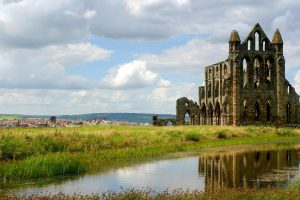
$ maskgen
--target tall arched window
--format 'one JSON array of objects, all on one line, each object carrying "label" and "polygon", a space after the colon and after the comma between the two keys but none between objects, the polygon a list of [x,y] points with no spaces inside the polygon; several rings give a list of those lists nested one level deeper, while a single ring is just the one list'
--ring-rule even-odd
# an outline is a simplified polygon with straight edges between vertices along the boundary
[{"label": "tall arched window", "polygon": [[205,103],[202,103],[201,111],[202,123],[201,121],[202,125],[204,125],[206,124],[206,108]]},{"label": "tall arched window", "polygon": [[248,101],[244,100],[243,105],[243,120],[246,120],[247,118],[247,114],[248,110],[247,106],[247,102]]},{"label": "tall arched window", "polygon": [[269,122],[271,118],[271,107],[268,101],[266,109],[267,117],[267,121]]},{"label": "tall arched window", "polygon": [[217,102],[215,107],[215,111],[216,125],[221,125],[221,110],[219,102]]},{"label": "tall arched window", "polygon": [[219,95],[219,82],[217,81],[215,85],[215,97],[218,97]]},{"label": "tall arched window", "polygon": [[228,122],[227,117],[229,116],[227,116],[229,108],[228,107],[228,103],[226,102],[223,103],[222,114],[222,123],[223,125],[227,125],[227,120]]},{"label": "tall arched window", "polygon": [[242,63],[243,71],[243,87],[246,87],[248,82],[248,65],[246,59],[244,58]]},{"label": "tall arched window", "polygon": [[269,59],[268,58],[266,65],[265,74],[266,72],[266,79],[269,81],[271,81],[271,63]]},{"label": "tall arched window", "polygon": [[258,51],[259,49],[259,42],[260,38],[258,37],[260,37],[258,33],[256,31],[255,36],[255,50]]},{"label": "tall arched window", "polygon": [[185,115],[185,125],[191,125],[191,118],[188,112],[186,112]]},{"label": "tall arched window", "polygon": [[224,75],[228,74],[227,73],[227,67],[225,63],[224,68]]},{"label": "tall arched window", "polygon": [[208,120],[209,125],[213,125],[213,107],[211,103],[210,102],[208,109],[208,119],[209,121]]},{"label": "tall arched window", "polygon": [[209,99],[211,96],[211,83],[208,83],[207,86],[207,95]]},{"label": "tall arched window", "polygon": [[290,103],[288,103],[286,109],[287,123],[290,123],[291,121],[291,107]]},{"label": "tall arched window", "polygon": [[249,38],[247,45],[247,49],[250,50],[251,50],[251,40]]},{"label": "tall arched window", "polygon": [[260,63],[258,58],[255,58],[254,63],[254,71],[253,75],[255,76],[253,76],[254,80],[254,88],[258,88],[259,86],[260,81],[259,77],[260,67]]},{"label": "tall arched window", "polygon": [[263,41],[263,51],[266,51],[266,43],[267,42]]},{"label": "tall arched window", "polygon": [[259,121],[259,116],[260,112],[259,103],[257,100],[254,107],[255,117],[255,121]]}]

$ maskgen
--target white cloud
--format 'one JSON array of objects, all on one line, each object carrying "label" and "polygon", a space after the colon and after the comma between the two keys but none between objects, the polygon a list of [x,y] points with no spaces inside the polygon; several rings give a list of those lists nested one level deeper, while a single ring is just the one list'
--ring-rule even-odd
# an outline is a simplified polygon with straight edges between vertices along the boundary
[{"label": "white cloud", "polygon": [[109,58],[111,56],[111,52],[100,47],[89,43],[77,43],[79,44],[61,45],[53,45],[36,49],[9,49],[0,54],[0,84],[2,88],[43,88],[64,89],[87,88],[91,87],[88,80],[80,75],[67,75],[65,71],[66,67],[75,65],[86,64],[89,62],[97,61]]},{"label": "white cloud", "polygon": [[192,83],[175,83],[177,84],[172,83],[169,87],[158,87],[153,89],[150,93],[145,96],[143,101],[147,104],[145,105],[151,105],[151,108],[148,108],[150,113],[151,112],[158,113],[175,113],[176,105],[176,101],[178,98],[185,97],[192,99],[197,102],[197,90],[198,86],[196,84]]},{"label": "white cloud", "polygon": [[[286,61],[287,73],[291,69],[296,70],[300,62],[300,43],[297,39],[300,37],[299,2],[291,0],[247,0],[239,2],[235,0],[214,0],[210,1],[198,0],[124,0],[96,1],[74,0],[53,0],[46,4],[44,0],[0,0],[0,83],[1,89],[0,104],[8,104],[0,109],[4,112],[12,111],[44,113],[58,112],[71,113],[98,111],[122,111],[169,112],[174,113],[176,99],[183,96],[187,96],[196,100],[197,92],[197,84],[203,80],[203,67],[226,59],[228,50],[227,41],[232,28],[238,30],[242,41],[255,23],[259,22],[271,40],[276,27],[280,28],[285,43],[284,48]],[[91,80],[79,73],[70,75],[66,72],[74,65],[84,66],[88,63],[110,58],[113,52],[88,42],[95,39],[100,42],[103,38],[108,38],[115,42],[121,40],[140,40],[141,46],[152,40],[160,41],[163,47],[166,39],[187,34],[193,38],[184,44],[167,47],[159,52],[143,53],[143,48],[137,52],[135,59],[131,62],[111,68],[107,75],[99,74],[99,78],[104,77],[99,88],[107,89],[96,89]],[[298,92],[300,92],[299,71],[294,80]],[[114,58],[113,67],[119,62],[118,58]],[[176,43],[173,38],[166,46]],[[7,102],[16,102],[15,107]]]},{"label": "white cloud", "polygon": [[84,16],[86,19],[90,19],[96,16],[97,12],[95,10],[91,10],[89,9],[85,11]]},{"label": "white cloud", "polygon": [[[186,34],[214,35],[218,39],[228,39],[228,33],[233,29],[241,28],[241,26],[253,26],[256,22],[260,22],[269,34],[274,31],[274,26],[288,26],[288,31],[291,32],[291,28],[296,29],[297,37],[299,37],[299,23],[297,19],[300,16],[298,10],[300,5],[292,1],[284,1],[280,0],[274,1],[262,0],[237,2],[232,0],[228,1],[180,0],[126,0],[120,1],[112,0],[108,1],[60,0],[52,0],[50,4],[45,4],[43,0],[7,1],[0,1],[0,42],[9,46],[36,47],[49,44],[66,43],[72,41],[76,41],[85,40],[92,36],[101,36],[112,38],[155,40],[161,39],[184,33]],[[223,33],[227,33],[225,38]]]},{"label": "white cloud", "polygon": [[161,88],[167,88],[171,86],[171,82],[167,80],[161,79],[158,84],[158,87]]},{"label": "white cloud", "polygon": [[176,72],[178,73],[197,74],[200,76],[203,72],[204,67],[219,61],[222,61],[226,59],[228,54],[227,43],[211,43],[206,40],[202,39],[194,39],[181,46],[171,48],[166,50],[159,54],[146,54],[140,55],[139,59],[146,61],[148,64],[148,68],[155,71],[168,74]]},{"label": "white cloud", "polygon": [[175,113],[176,103],[176,99],[186,96],[196,101],[197,92],[197,85],[192,83],[186,84],[172,84],[167,88],[158,87],[150,88],[144,88],[133,90],[123,90],[93,89],[68,90],[40,89],[0,89],[0,109],[2,113],[44,114],[51,114],[55,115],[64,114],[75,114],[101,112],[136,112],[159,113]]},{"label": "white cloud", "polygon": [[69,65],[95,61],[106,59],[110,58],[112,51],[107,50],[100,47],[96,45],[89,43],[76,43],[78,44],[56,45],[49,46],[45,48],[44,48],[40,51],[39,52],[40,56],[43,57],[41,60],[45,60],[45,55],[49,58],[46,59],[53,61],[51,62],[58,62],[62,64],[63,65]]},{"label": "white cloud", "polygon": [[137,0],[125,0],[125,2],[126,6],[131,14],[136,15],[143,15],[143,12],[147,11],[148,9],[164,7],[164,9],[168,8],[166,6],[165,8],[166,4],[170,10],[170,7],[176,9],[180,8],[184,6],[189,6],[190,2],[190,0],[145,0],[141,1]]},{"label": "white cloud", "polygon": [[22,1],[6,2],[0,1],[0,43],[9,47],[24,47],[28,48],[39,47],[51,44],[67,43],[76,40],[82,40],[88,37],[90,33],[89,32],[88,22],[86,19],[78,17],[73,17],[79,13],[83,13],[86,9],[84,3],[78,0],[73,1],[67,0],[51,0],[51,3],[46,3],[42,0],[28,0]]},{"label": "white cloud", "polygon": [[101,87],[108,88],[141,88],[146,87],[151,85],[158,80],[159,76],[160,75],[151,71],[146,68],[146,62],[139,60],[134,60],[134,61],[122,65],[117,67],[110,70],[108,75],[105,77],[101,83]]}]

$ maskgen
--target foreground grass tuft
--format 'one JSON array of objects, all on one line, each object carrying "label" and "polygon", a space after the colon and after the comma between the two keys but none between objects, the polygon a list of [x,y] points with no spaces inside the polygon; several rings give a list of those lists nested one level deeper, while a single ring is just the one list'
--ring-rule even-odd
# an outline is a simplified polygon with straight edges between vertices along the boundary
[{"label": "foreground grass tuft", "polygon": [[290,190],[282,189],[284,190],[274,189],[263,189],[259,190],[255,189],[225,189],[212,192],[188,191],[179,190],[167,191],[160,192],[158,193],[150,189],[146,190],[139,190],[131,189],[118,193],[111,192],[100,194],[84,195],[76,194],[72,195],[68,195],[61,193],[56,195],[40,196],[0,196],[3,199],[10,199],[21,200],[25,199],[36,200],[40,199],[47,200],[71,200],[75,199],[96,200],[100,199],[103,200],[172,200],[206,200],[210,199],[227,200],[233,200],[237,199],[242,200],[262,200],[260,199],[269,200],[296,200],[300,199],[300,190]]}]

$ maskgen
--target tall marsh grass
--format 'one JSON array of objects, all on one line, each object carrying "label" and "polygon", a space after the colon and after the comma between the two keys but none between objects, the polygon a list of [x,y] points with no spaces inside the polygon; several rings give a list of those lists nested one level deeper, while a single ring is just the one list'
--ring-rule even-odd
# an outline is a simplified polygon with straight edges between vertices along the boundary
[{"label": "tall marsh grass", "polygon": [[212,147],[239,144],[250,144],[266,142],[287,140],[289,141],[300,140],[300,133],[299,129],[282,128],[278,129],[267,127],[223,127],[201,126],[161,127],[140,127],[96,126],[94,127],[60,128],[28,128],[0,129],[0,181],[3,182],[14,180],[21,180],[43,178],[48,178],[63,175],[73,175],[99,170],[104,166],[119,161],[124,162],[135,159],[141,159],[147,157],[155,157],[168,153],[180,151],[195,150]]}]

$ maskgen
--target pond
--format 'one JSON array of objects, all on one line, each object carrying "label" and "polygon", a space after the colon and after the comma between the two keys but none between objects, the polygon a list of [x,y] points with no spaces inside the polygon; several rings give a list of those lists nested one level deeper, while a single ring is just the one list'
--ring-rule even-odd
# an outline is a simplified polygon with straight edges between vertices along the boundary
[{"label": "pond", "polygon": [[[300,181],[300,145],[287,148],[282,146],[274,147],[274,144],[272,148],[264,146],[247,147],[230,147],[204,151],[199,152],[195,154],[189,154],[183,157],[171,158],[145,163],[137,164],[133,166],[125,167],[94,175],[87,175],[76,179],[68,180],[58,183],[54,183],[42,186],[32,186],[28,188],[17,189],[15,192],[20,195],[45,194],[55,194],[61,192],[69,194],[78,193],[85,194],[100,193],[109,191],[113,191],[117,192],[131,188],[140,189],[144,189],[151,188],[157,191],[178,189],[201,190],[201,191],[218,188],[231,187],[286,187],[296,181]],[[282,150],[273,150],[280,148]]]}]

